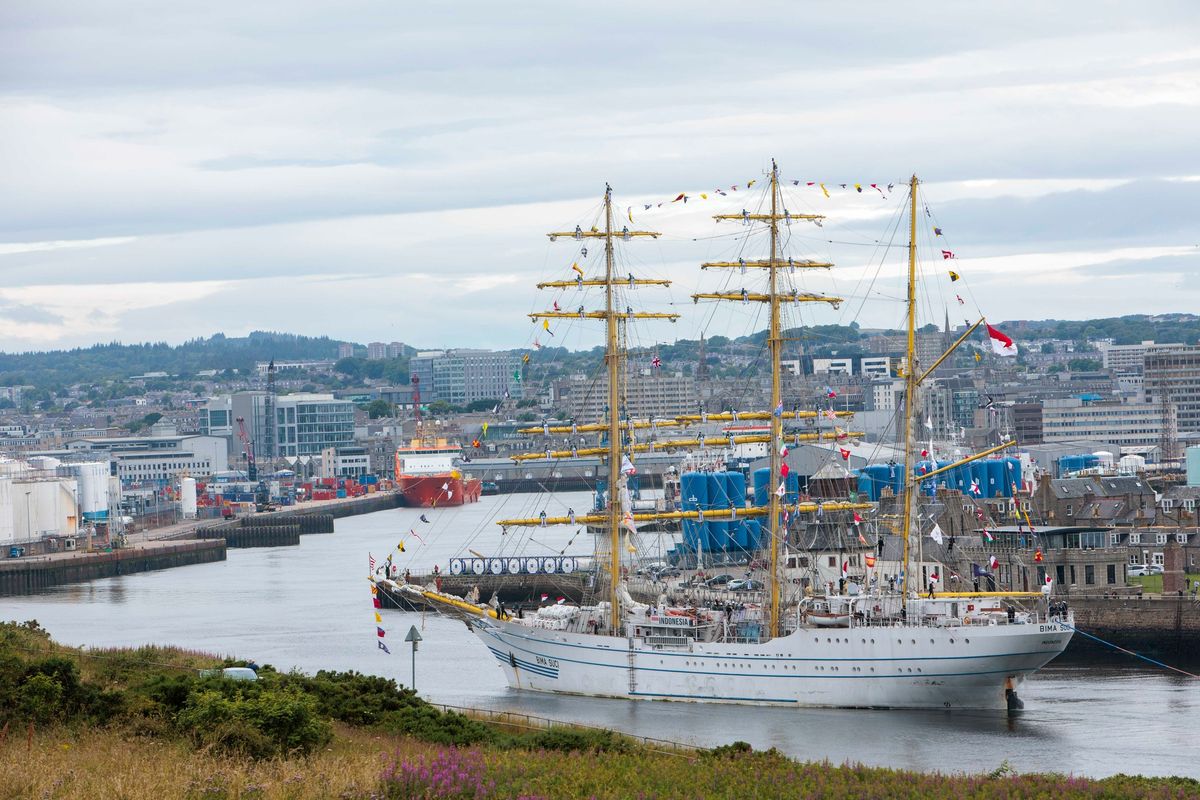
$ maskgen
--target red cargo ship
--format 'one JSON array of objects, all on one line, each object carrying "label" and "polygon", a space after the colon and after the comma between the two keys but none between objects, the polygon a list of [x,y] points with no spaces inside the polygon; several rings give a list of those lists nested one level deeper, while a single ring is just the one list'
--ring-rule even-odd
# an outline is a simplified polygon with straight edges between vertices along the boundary
[{"label": "red cargo ship", "polygon": [[482,486],[481,480],[464,474],[453,465],[453,459],[461,454],[461,448],[441,438],[433,442],[414,439],[409,446],[396,449],[396,471],[398,488],[408,506],[419,507],[457,506],[479,500]]}]

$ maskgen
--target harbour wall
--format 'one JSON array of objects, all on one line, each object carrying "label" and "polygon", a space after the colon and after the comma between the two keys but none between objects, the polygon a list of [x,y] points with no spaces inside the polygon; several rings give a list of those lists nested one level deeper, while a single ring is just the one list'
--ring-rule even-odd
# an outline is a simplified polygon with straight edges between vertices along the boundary
[{"label": "harbour wall", "polygon": [[222,540],[194,541],[167,541],[125,549],[119,549],[108,552],[80,552],[39,558],[9,559],[0,562],[0,596],[25,595],[39,593],[57,585],[161,569],[220,561],[226,559],[226,543]]},{"label": "harbour wall", "polygon": [[[1146,596],[1142,597],[1107,597],[1072,598],[1068,601],[1075,614],[1076,629],[1121,647],[1172,664],[1177,662],[1200,664],[1200,604],[1190,596]],[[1111,648],[1077,633],[1059,660],[1085,662],[1101,658],[1130,659]]]}]

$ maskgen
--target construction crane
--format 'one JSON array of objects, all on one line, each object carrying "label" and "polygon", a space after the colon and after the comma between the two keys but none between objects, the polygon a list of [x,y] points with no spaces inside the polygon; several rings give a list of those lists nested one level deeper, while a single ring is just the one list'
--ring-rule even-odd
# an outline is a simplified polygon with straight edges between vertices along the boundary
[{"label": "construction crane", "polygon": [[237,417],[236,421],[238,428],[238,437],[243,446],[247,464],[247,474],[248,480],[252,482],[257,480],[258,474],[253,445],[247,432],[244,417]]}]

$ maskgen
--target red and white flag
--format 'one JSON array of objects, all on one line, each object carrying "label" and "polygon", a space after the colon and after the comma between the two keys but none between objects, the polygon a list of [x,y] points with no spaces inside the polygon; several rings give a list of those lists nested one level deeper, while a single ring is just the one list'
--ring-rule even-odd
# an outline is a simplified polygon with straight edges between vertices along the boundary
[{"label": "red and white flag", "polygon": [[847,579],[848,575],[848,561],[843,561],[842,566],[842,577]]},{"label": "red and white flag", "polygon": [[991,325],[987,324],[987,330],[993,351],[998,355],[1003,356],[1016,356],[1018,353],[1018,349],[1015,343],[1010,337]]},{"label": "red and white flag", "polygon": [[839,448],[839,452],[843,459],[848,461],[849,457],[850,457],[851,453],[848,449],[843,448]]},{"label": "red and white flag", "polygon": [[994,571],[998,566],[998,559],[993,555],[989,557],[989,568]]},{"label": "red and white flag", "polygon": [[941,252],[944,260],[955,259],[957,255],[952,251],[943,249]]}]

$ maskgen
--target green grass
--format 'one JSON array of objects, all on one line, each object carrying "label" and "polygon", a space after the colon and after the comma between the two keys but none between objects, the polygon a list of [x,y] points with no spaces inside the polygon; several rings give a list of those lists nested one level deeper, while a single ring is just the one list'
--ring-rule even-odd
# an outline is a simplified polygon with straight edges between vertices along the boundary
[{"label": "green grass", "polygon": [[[1141,584],[1143,592],[1149,594],[1158,594],[1162,592],[1163,580],[1163,575],[1150,575],[1138,577],[1129,577],[1128,582],[1133,585]],[[1197,580],[1200,580],[1200,573],[1187,573],[1186,577],[1188,587],[1192,586]]]}]

